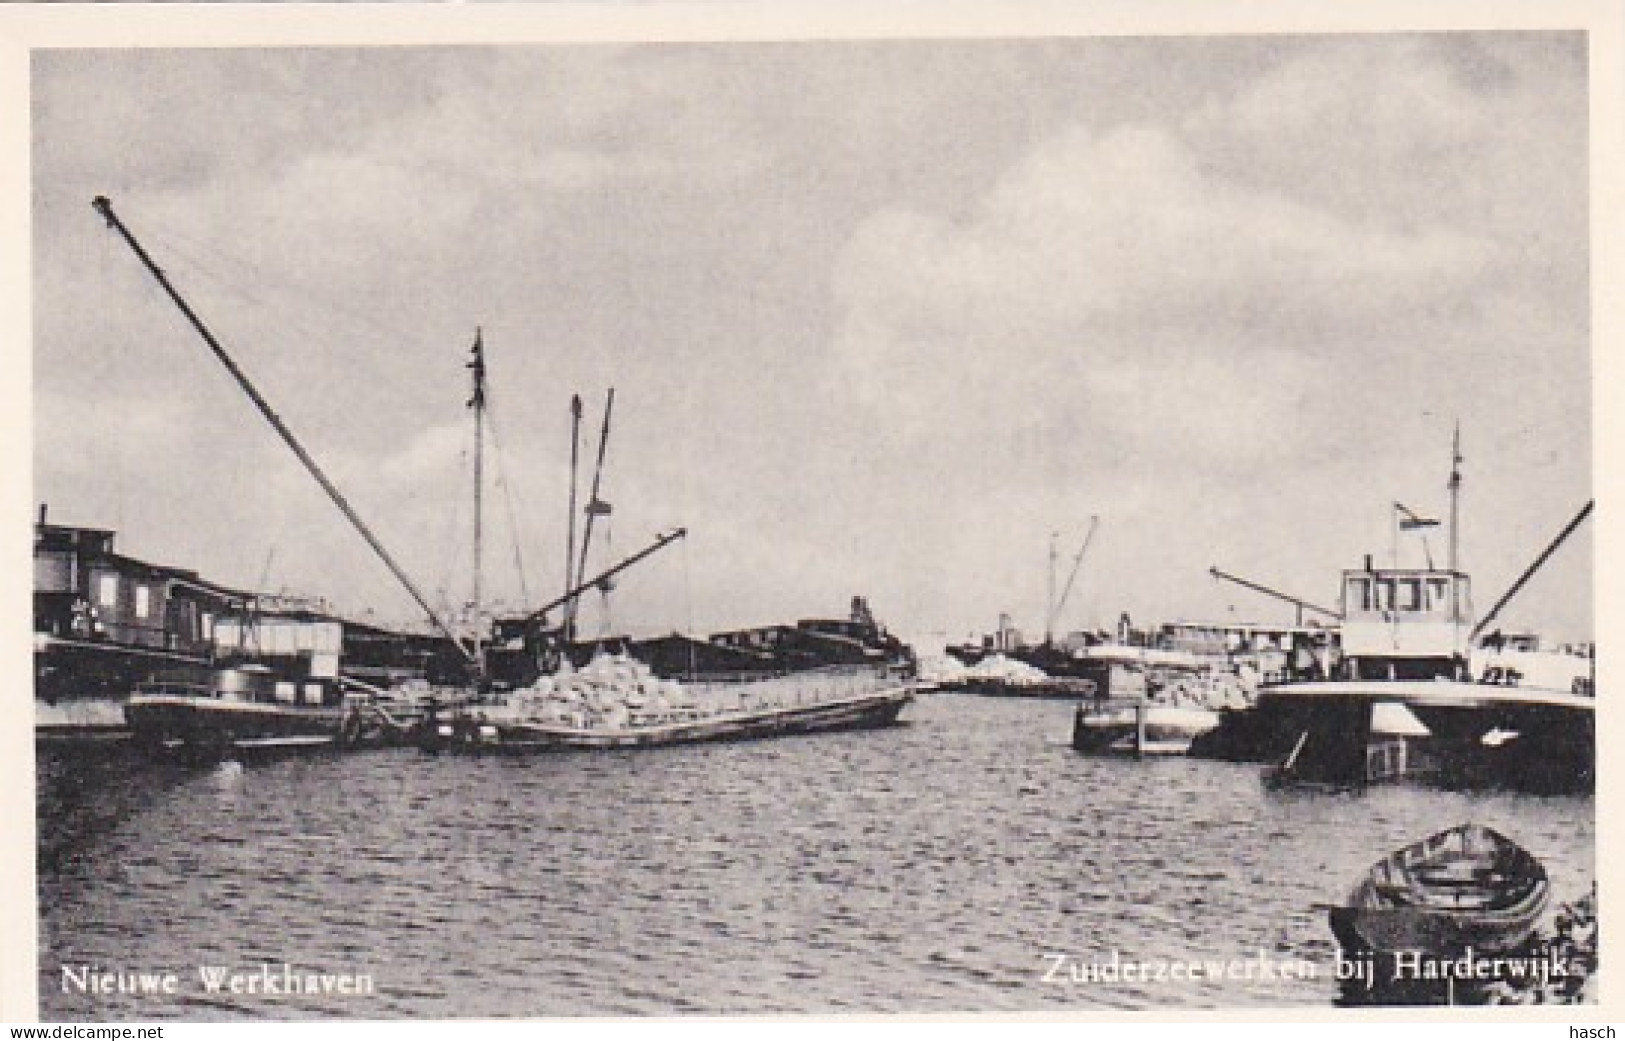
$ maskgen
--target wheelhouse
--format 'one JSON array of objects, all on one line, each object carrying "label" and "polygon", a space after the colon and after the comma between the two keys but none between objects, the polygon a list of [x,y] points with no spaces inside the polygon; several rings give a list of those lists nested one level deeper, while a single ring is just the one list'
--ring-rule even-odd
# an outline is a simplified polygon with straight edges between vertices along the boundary
[{"label": "wheelhouse", "polygon": [[1469,576],[1457,571],[1430,569],[1368,568],[1344,572],[1342,591],[1342,649],[1351,678],[1425,679],[1440,676],[1462,676],[1468,655],[1472,610]]}]

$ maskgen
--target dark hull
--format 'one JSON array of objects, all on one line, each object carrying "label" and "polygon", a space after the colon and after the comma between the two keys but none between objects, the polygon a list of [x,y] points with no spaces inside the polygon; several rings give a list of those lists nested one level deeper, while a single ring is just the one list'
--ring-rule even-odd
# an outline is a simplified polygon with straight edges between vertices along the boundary
[{"label": "dark hull", "polygon": [[136,686],[158,674],[178,668],[204,666],[205,659],[181,652],[37,635],[34,663],[35,738],[50,741],[102,740],[130,736],[122,709]]},{"label": "dark hull", "polygon": [[1411,909],[1375,909],[1340,907],[1328,912],[1330,928],[1345,951],[1382,954],[1419,953],[1437,958],[1457,957],[1469,947],[1478,952],[1490,954],[1515,950],[1534,933],[1539,912],[1545,907],[1543,900],[1531,915],[1510,918],[1456,917],[1421,912]]},{"label": "dark hull", "polygon": [[1543,792],[1588,791],[1595,786],[1594,702],[1530,689],[1435,681],[1424,684],[1291,684],[1261,689],[1256,707],[1222,713],[1220,727],[1196,740],[1190,753],[1201,758],[1274,764],[1278,781],[1353,786],[1397,778],[1372,769],[1381,760],[1380,747],[1393,739],[1372,732],[1372,705],[1385,700],[1404,705],[1427,729],[1427,735],[1405,738],[1413,747],[1412,762],[1426,768],[1407,772],[1404,777],[1460,787],[1495,787]]},{"label": "dark hull", "polygon": [[339,706],[307,706],[224,701],[216,698],[169,695],[147,696],[135,695],[124,708],[134,739],[147,749],[187,756],[207,756],[258,750],[266,751],[347,746],[360,734],[361,718],[355,710]]},{"label": "dark hull", "polygon": [[768,711],[731,713],[702,719],[645,726],[613,728],[574,728],[500,719],[474,711],[453,718],[429,721],[420,730],[420,745],[429,751],[496,752],[533,752],[645,748],[712,742],[753,740],[812,733],[879,728],[892,725],[913,696],[909,688],[896,688],[873,694],[814,705]]},{"label": "dark hull", "polygon": [[1053,679],[1046,681],[1016,683],[994,679],[969,679],[946,684],[944,689],[955,689],[982,696],[1027,699],[1073,701],[1093,695],[1098,688],[1092,681],[1077,679]]}]

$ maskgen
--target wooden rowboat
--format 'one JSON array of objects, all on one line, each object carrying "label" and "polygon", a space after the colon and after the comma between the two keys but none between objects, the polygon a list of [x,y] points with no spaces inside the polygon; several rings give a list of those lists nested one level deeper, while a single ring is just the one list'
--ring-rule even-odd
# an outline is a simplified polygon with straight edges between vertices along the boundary
[{"label": "wooden rowboat", "polygon": [[1477,952],[1508,951],[1521,945],[1535,929],[1550,897],[1546,869],[1533,855],[1502,835],[1484,826],[1464,824],[1407,846],[1378,861],[1352,891],[1345,906],[1329,908],[1330,927],[1345,950],[1382,953],[1417,952],[1439,956],[1455,956],[1470,947]]}]

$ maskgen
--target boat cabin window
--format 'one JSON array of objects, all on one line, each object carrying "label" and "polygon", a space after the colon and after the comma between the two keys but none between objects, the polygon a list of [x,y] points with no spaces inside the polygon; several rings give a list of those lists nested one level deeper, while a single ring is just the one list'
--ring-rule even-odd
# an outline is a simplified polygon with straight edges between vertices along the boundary
[{"label": "boat cabin window", "polygon": [[98,587],[98,600],[100,607],[115,607],[118,600],[118,576],[114,574],[103,574],[99,576]]},{"label": "boat cabin window", "polygon": [[291,682],[279,681],[275,685],[275,697],[278,702],[294,703],[297,699],[297,685]]},{"label": "boat cabin window", "polygon": [[323,688],[321,684],[317,683],[308,683],[304,685],[305,703],[313,705],[319,705],[323,703]]},{"label": "boat cabin window", "polygon": [[137,618],[146,619],[150,617],[151,609],[151,589],[144,585],[136,585],[135,590],[135,613]]},{"label": "boat cabin window", "polygon": [[1380,614],[1386,616],[1422,616],[1437,620],[1458,618],[1470,613],[1470,596],[1466,577],[1455,573],[1419,569],[1412,571],[1346,572],[1344,578],[1344,605],[1346,614],[1353,616]]},{"label": "boat cabin window", "polygon": [[1467,607],[1467,593],[1465,580],[1459,576],[1429,573],[1362,573],[1345,575],[1345,609],[1349,614],[1395,613],[1445,616]]}]

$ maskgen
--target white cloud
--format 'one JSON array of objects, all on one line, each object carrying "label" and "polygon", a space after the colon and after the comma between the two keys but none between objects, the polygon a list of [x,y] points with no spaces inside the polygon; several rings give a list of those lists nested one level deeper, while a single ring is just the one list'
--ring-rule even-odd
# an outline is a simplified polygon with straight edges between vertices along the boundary
[{"label": "white cloud", "polygon": [[[1471,35],[1416,37],[889,42],[743,46],[460,48],[43,55],[36,84],[37,355],[41,492],[91,524],[119,514],[119,486],[137,548],[252,582],[271,543],[290,583],[393,611],[403,598],[227,381],[123,248],[97,227],[88,196],[107,190],[265,393],[415,576],[458,592],[467,581],[466,343],[483,322],[500,392],[512,471],[531,491],[526,552],[558,584],[569,392],[623,391],[609,474],[621,549],[672,523],[692,525],[694,578],[678,591],[671,557],[627,584],[645,616],[742,623],[833,609],[858,590],[922,622],[1037,606],[1044,541],[1052,527],[1103,514],[1086,588],[1104,615],[1181,612],[1213,562],[1313,593],[1363,539],[1363,501],[1436,492],[1453,415],[1466,419],[1473,493],[1502,530],[1543,530],[1541,499],[1584,492],[1587,428],[1572,419],[1588,391],[1584,60],[1573,37]],[[108,479],[94,462],[140,398],[164,403]]]},{"label": "white cloud", "polygon": [[1108,438],[1128,453],[1209,462],[1247,448],[1277,427],[1271,407],[1313,388],[1315,358],[1335,354],[1336,346],[1312,339],[1313,328],[1369,324],[1371,315],[1411,306],[1423,295],[1460,292],[1493,261],[1492,245],[1451,227],[1392,228],[1348,219],[1205,173],[1199,156],[1166,129],[1138,125],[1100,133],[1077,127],[1055,136],[1013,166],[966,218],[896,211],[877,215],[856,231],[835,281],[843,316],[837,344],[843,361],[879,407],[903,406],[923,430],[942,403],[952,401],[976,429],[1005,430],[1024,421]]}]

